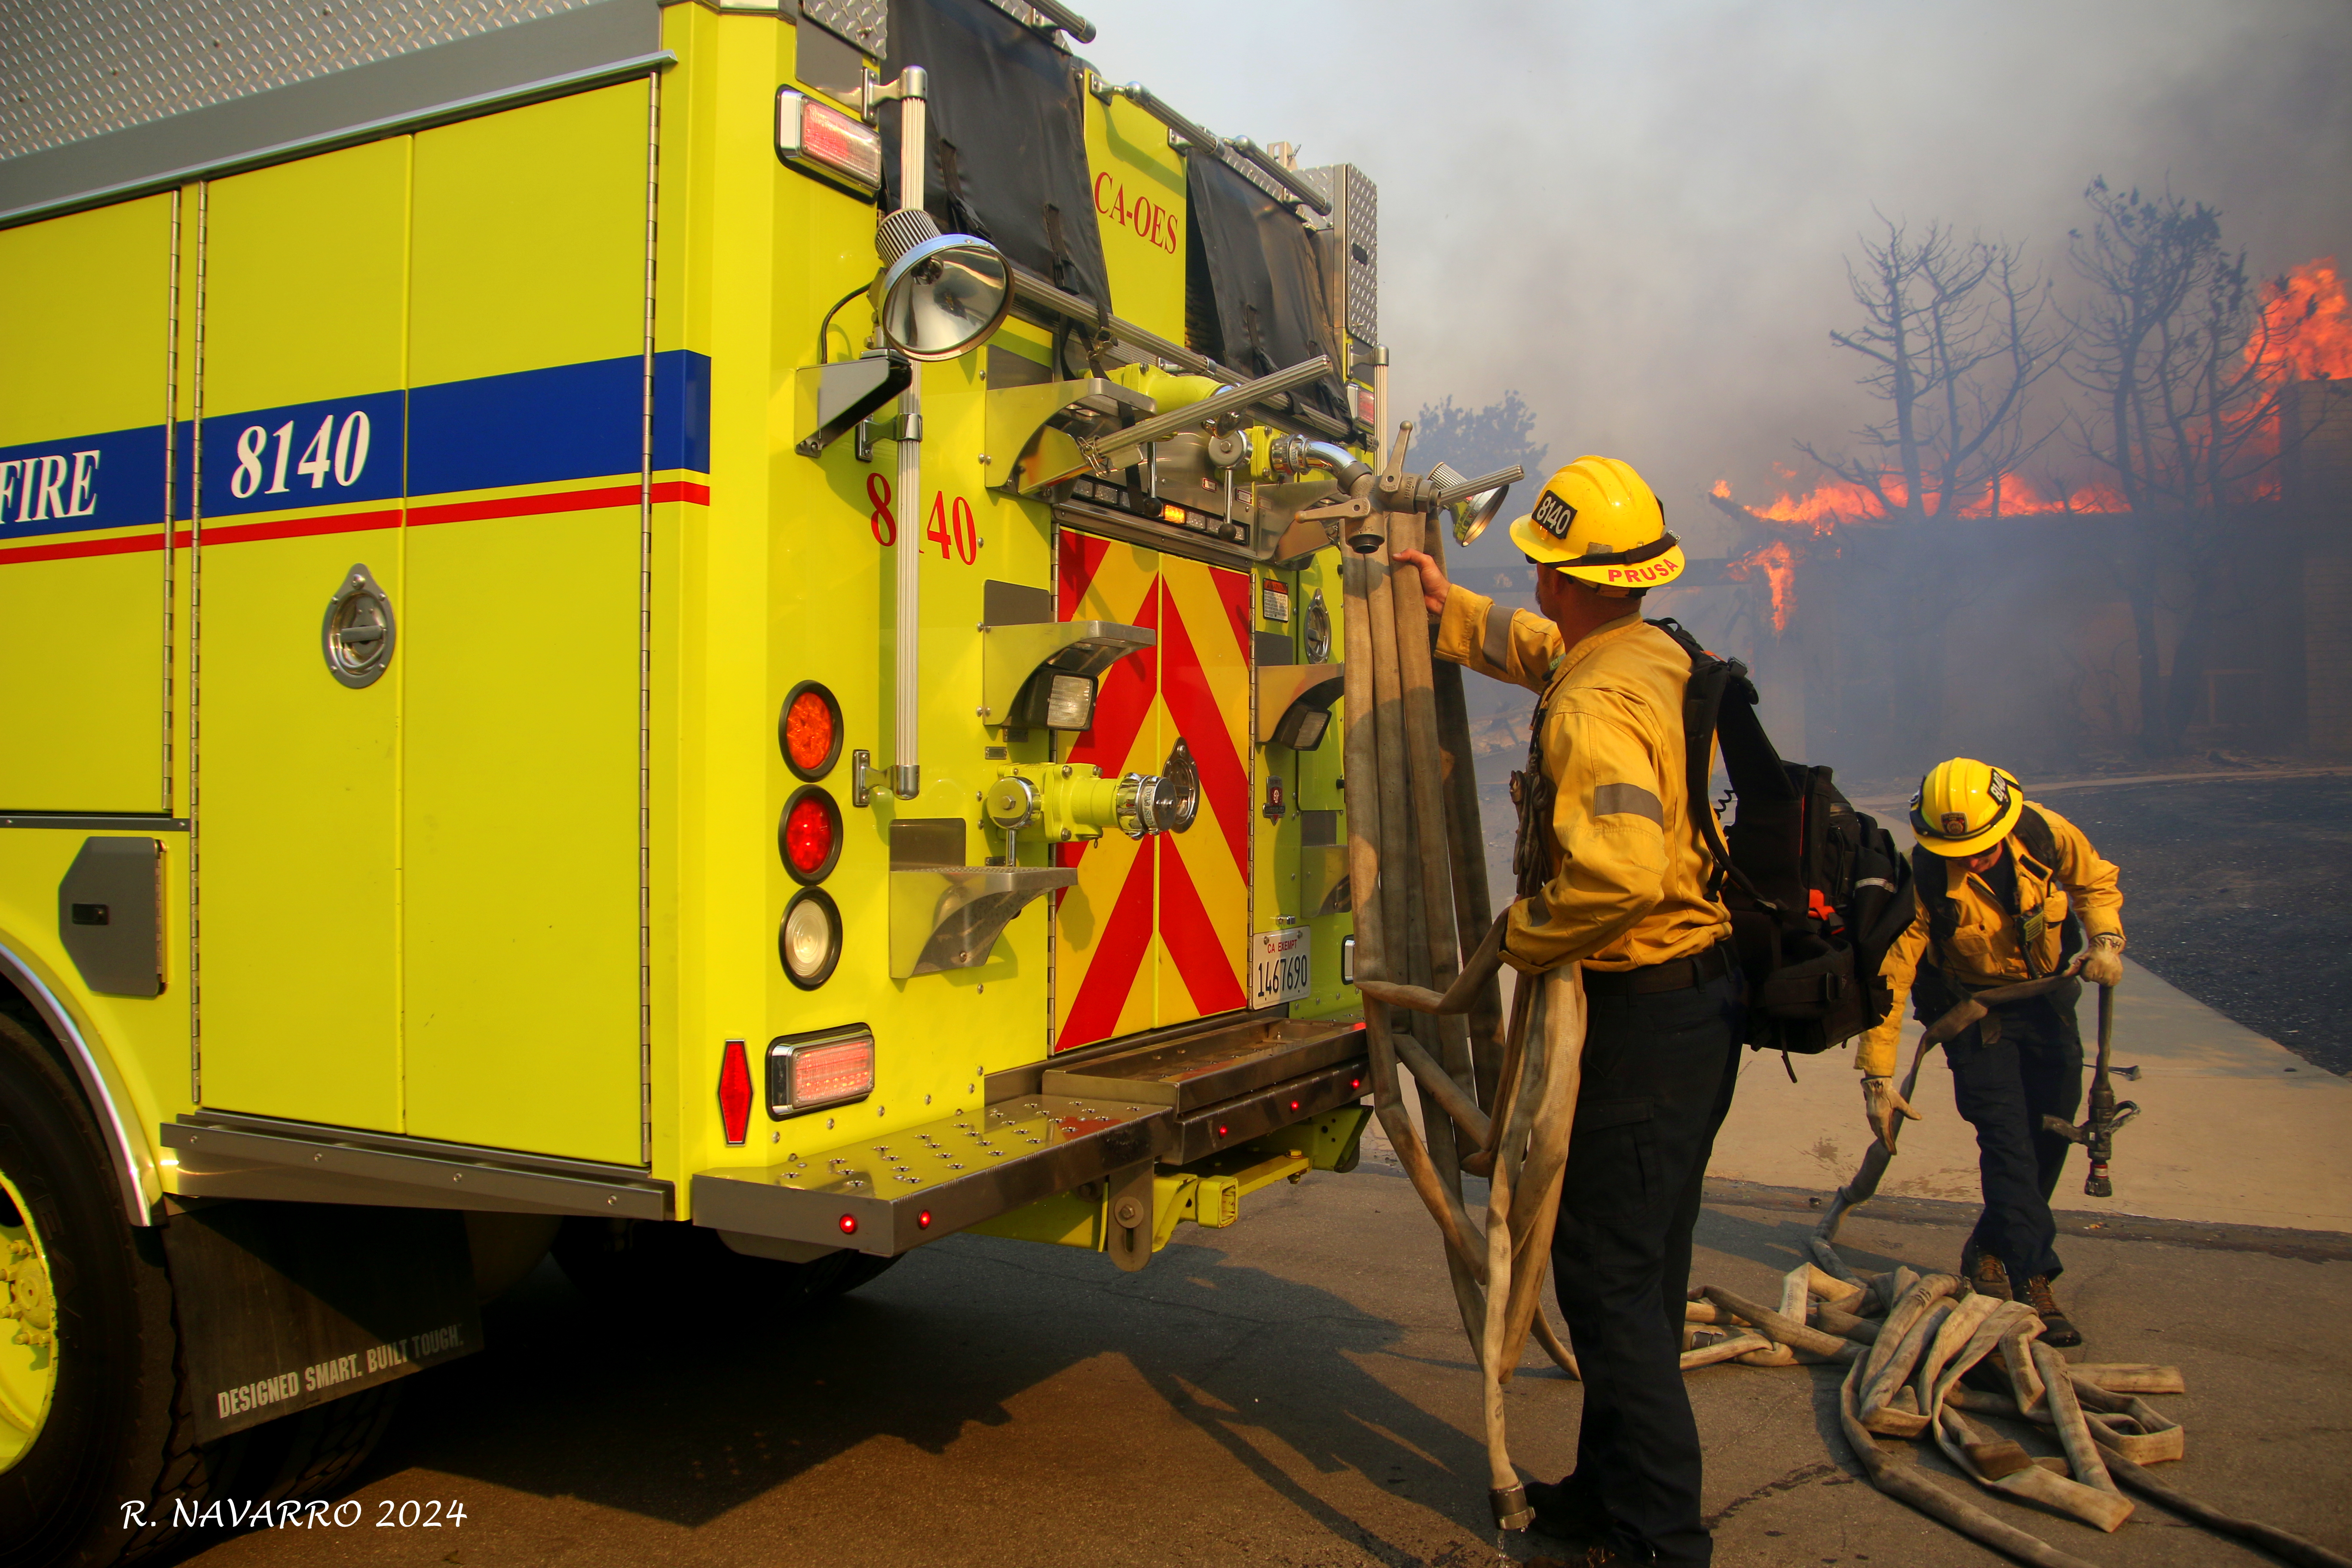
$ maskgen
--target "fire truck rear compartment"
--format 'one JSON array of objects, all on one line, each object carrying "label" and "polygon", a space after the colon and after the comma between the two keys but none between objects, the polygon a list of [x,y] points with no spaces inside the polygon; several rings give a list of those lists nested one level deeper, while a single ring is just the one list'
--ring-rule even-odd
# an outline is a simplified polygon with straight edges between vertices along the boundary
[{"label": "fire truck rear compartment", "polygon": [[[996,1232],[1115,1251],[1121,1228],[1165,1242],[1155,1211],[1195,1201],[1182,1168],[1213,1161],[1219,1180],[1280,1156],[1286,1174],[1351,1165],[1368,1079],[1363,1026],[1358,1020],[1297,1021],[1276,1018],[1250,1021],[1177,1040],[1113,1050],[1066,1067],[1048,1067],[1034,1089],[1013,1091],[983,1108],[791,1159],[778,1167],[721,1166],[693,1175],[694,1222],[751,1241],[751,1237],[893,1257],[942,1236],[982,1225]],[[1297,1149],[1272,1150],[1273,1135],[1295,1127]],[[1112,1213],[1123,1198],[1143,1206],[1122,1223]],[[1102,1222],[1088,1229],[1085,1215],[1098,1206]],[[1031,1206],[1052,1212],[1023,1220]]]}]

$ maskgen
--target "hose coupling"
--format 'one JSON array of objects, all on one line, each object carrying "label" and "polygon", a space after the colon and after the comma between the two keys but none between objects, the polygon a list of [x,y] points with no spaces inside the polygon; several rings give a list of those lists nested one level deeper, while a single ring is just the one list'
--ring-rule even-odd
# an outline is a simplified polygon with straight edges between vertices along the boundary
[{"label": "hose coupling", "polygon": [[997,783],[986,793],[986,811],[992,824],[1010,835],[1033,827],[1041,828],[1049,843],[1096,839],[1113,828],[1136,840],[1159,833],[1186,831],[1198,814],[1199,779],[1181,741],[1161,773],[1106,776],[1092,763],[1013,764],[1002,768]]}]

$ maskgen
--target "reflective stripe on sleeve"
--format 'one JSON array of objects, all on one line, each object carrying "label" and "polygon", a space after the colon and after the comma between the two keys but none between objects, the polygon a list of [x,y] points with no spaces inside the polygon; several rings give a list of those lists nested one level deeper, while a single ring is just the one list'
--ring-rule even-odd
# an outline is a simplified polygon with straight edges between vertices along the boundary
[{"label": "reflective stripe on sleeve", "polygon": [[1511,629],[1514,613],[1499,605],[1489,604],[1480,653],[1487,664],[1499,670],[1510,669]]},{"label": "reflective stripe on sleeve", "polygon": [[1663,808],[1658,796],[1650,790],[1635,784],[1619,783],[1597,785],[1594,790],[1592,812],[1596,816],[1616,814],[1633,815],[1643,817],[1663,828]]}]

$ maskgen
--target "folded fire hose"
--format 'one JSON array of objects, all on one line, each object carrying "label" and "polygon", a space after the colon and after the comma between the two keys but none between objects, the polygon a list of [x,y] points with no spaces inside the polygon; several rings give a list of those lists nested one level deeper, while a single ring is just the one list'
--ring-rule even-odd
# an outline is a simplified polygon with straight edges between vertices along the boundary
[{"label": "folded fire hose", "polygon": [[[1533,1517],[1505,1443],[1502,1392],[1531,1332],[1563,1370],[1575,1373],[1574,1359],[1538,1310],[1578,1088],[1585,1016],[1580,980],[1573,971],[1518,987],[1506,1030],[1497,980],[1504,925],[1489,921],[1490,899],[1459,668],[1434,660],[1418,570],[1391,561],[1390,549],[1419,548],[1443,560],[1442,531],[1425,511],[1390,508],[1423,488],[1401,469],[1412,428],[1405,423],[1381,473],[1354,476],[1347,493],[1301,513],[1347,524],[1343,567],[1349,876],[1359,985],[1364,994],[1376,1116],[1444,1237],[1448,1273],[1482,1376],[1492,1505],[1498,1526],[1524,1529]],[[1490,1194],[1482,1229],[1463,1197],[1464,1172],[1487,1177]],[[1426,1144],[1403,1110],[1399,1061],[1411,1070],[1423,1107]]]},{"label": "folded fire hose", "polygon": [[[1348,526],[1343,563],[1349,876],[1360,990],[1364,994],[1375,1115],[1443,1236],[1448,1274],[1480,1372],[1492,1510],[1498,1527],[1524,1529],[1534,1516],[1507,1447],[1503,1393],[1532,1334],[1561,1370],[1578,1376],[1575,1357],[1538,1309],[1579,1087],[1586,1015],[1580,975],[1574,967],[1517,986],[1506,1026],[1497,980],[1507,917],[1493,921],[1459,668],[1433,659],[1418,571],[1391,562],[1390,549],[1419,548],[1443,562],[1442,531],[1421,514],[1377,504],[1411,488],[1400,469],[1412,427],[1406,424],[1384,468],[1319,509]],[[2182,1456],[2183,1430],[2139,1395],[2183,1391],[2174,1368],[2068,1363],[2038,1339],[2042,1323],[2028,1306],[1974,1294],[1952,1275],[1857,1274],[1831,1245],[1842,1217],[1874,1193],[1895,1151],[1876,1142],[1811,1238],[1813,1259],[1785,1277],[1779,1310],[1712,1287],[1693,1292],[1687,1316],[1684,1370],[1731,1361],[1759,1367],[1845,1363],[1840,1423],[1874,1486],[1942,1522],[2035,1568],[2091,1568],[1935,1482],[1876,1444],[1878,1436],[1928,1437],[1977,1485],[2113,1531],[2133,1512],[2120,1488],[2304,1568],[2352,1568],[2351,1560],[2280,1530],[2209,1509],[2153,1478],[2145,1467]],[[1978,994],[1928,1028],[1903,1085],[1907,1100],[1927,1046],[1954,1037],[1992,1006],[2055,987],[2065,975]],[[2017,1420],[2053,1431],[2063,1456],[2032,1457],[2021,1443],[1973,1425],[1970,1415]],[[2091,1121],[2072,1131],[2105,1163],[2104,1139],[2132,1114],[2127,1104],[2104,1109],[2095,1086]],[[1486,1176],[1490,1193],[1482,1228],[1464,1199],[1463,1175]],[[1402,1062],[1420,1096],[1426,1142],[1403,1110]],[[1961,1379],[1989,1362],[2008,1390],[1991,1394]],[[2109,998],[2103,994],[2098,1082],[2106,1080]]]}]

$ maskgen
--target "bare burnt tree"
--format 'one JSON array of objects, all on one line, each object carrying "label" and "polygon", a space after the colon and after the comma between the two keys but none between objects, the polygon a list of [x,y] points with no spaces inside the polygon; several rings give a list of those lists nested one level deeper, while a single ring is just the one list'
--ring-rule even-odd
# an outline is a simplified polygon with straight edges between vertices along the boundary
[{"label": "bare burnt tree", "polygon": [[1830,334],[1832,342],[1867,362],[1861,382],[1884,405],[1882,416],[1861,427],[1848,451],[1833,455],[1803,441],[1798,448],[1834,474],[1875,498],[1893,536],[1860,547],[1885,574],[1882,590],[1867,596],[1877,624],[1855,623],[1873,657],[1842,660],[1838,702],[1850,721],[1842,726],[1871,764],[1909,772],[1941,742],[1947,625],[1970,596],[1946,565],[1965,542],[1927,524],[1962,514],[1998,514],[2001,481],[2034,457],[2054,432],[2029,421],[2032,390],[2063,360],[2065,324],[2052,304],[2050,286],[2016,245],[1969,237],[1938,222],[1918,228],[1879,214],[1884,234],[1861,237],[1861,257],[1846,266],[1861,323]]},{"label": "bare burnt tree", "polygon": [[[2252,607],[2240,600],[2251,589],[2229,570],[2234,510],[2274,483],[2283,439],[2293,439],[2280,416],[2290,381],[2278,368],[2282,340],[2300,323],[2273,321],[2240,253],[2223,248],[2219,210],[2176,195],[2116,191],[2096,179],[2085,193],[2095,221],[2071,236],[2070,261],[2092,291],[2072,321],[2081,350],[2070,374],[2092,397],[2076,425],[2077,447],[2108,472],[2133,512],[2133,526],[2116,563],[2134,619],[2140,747],[2152,755],[2178,752],[2195,708],[2217,621]],[[2173,629],[2168,670],[2164,633],[2168,620]]]},{"label": "bare burnt tree", "polygon": [[1804,442],[1798,447],[1840,478],[1871,492],[1891,520],[1920,521],[1999,502],[1998,483],[2033,456],[2053,434],[2028,426],[2029,393],[2062,361],[2066,339],[2044,279],[2025,264],[2020,246],[1961,238],[1948,226],[1930,222],[1916,237],[1906,224],[1881,215],[1885,237],[1862,238],[1862,264],[1847,263],[1850,286],[1864,320],[1857,331],[1831,332],[1831,342],[1871,362],[1861,382],[1886,405],[1885,416],[1859,429],[1857,449],[1834,458]]}]

